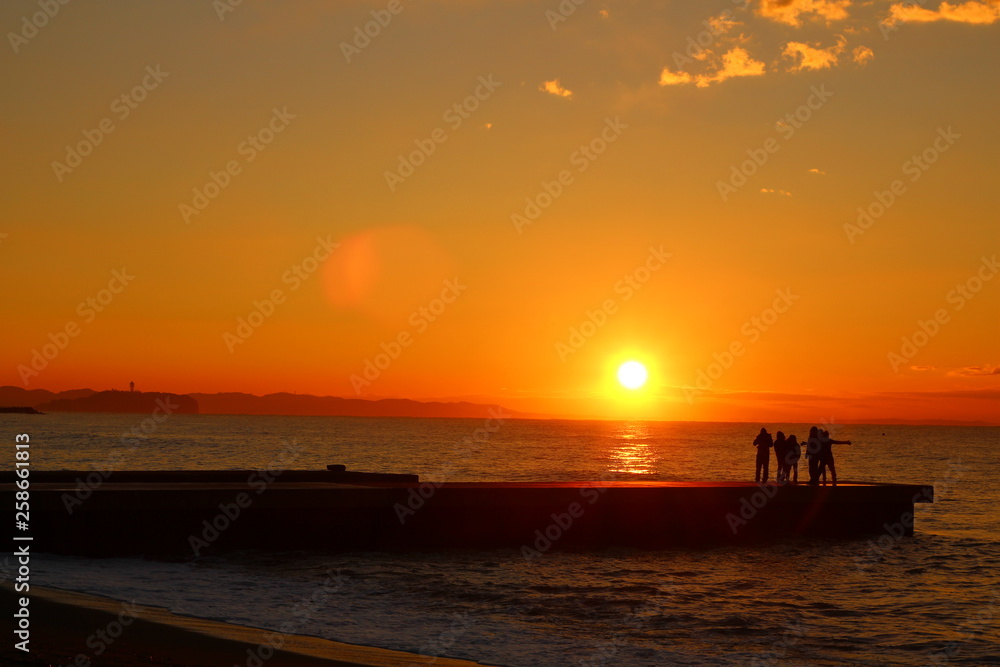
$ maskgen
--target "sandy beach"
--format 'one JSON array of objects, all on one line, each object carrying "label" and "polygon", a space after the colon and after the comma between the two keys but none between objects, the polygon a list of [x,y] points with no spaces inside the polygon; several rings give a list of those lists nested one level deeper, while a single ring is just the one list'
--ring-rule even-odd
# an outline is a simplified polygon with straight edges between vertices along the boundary
[{"label": "sandy beach", "polygon": [[[7,642],[0,650],[0,662],[11,665],[105,665],[111,667],[142,665],[169,667],[208,667],[236,665],[282,667],[439,665],[443,667],[469,667],[480,663],[422,655],[337,642],[301,635],[283,635],[275,632],[173,614],[164,609],[68,591],[32,586],[30,603],[31,617],[30,653],[23,653]],[[14,609],[16,594],[9,583],[0,586],[4,609]]]}]

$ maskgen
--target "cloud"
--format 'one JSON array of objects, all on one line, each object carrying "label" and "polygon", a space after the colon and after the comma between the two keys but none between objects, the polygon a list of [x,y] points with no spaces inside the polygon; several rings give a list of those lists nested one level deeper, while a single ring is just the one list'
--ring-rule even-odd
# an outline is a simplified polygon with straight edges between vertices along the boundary
[{"label": "cloud", "polygon": [[856,46],[852,52],[852,57],[855,63],[859,65],[864,66],[874,58],[874,53],[871,48],[864,46]]},{"label": "cloud", "polygon": [[811,168],[807,170],[807,173],[810,173],[818,175],[826,175],[826,172],[821,170],[817,168]]},{"label": "cloud", "polygon": [[932,22],[941,20],[972,24],[991,24],[1000,20],[1000,3],[996,0],[970,0],[960,4],[952,4],[946,1],[941,2],[937,10],[928,9],[913,3],[896,3],[891,6],[889,16],[884,22],[889,25],[913,22],[919,23],[926,22]]},{"label": "cloud", "polygon": [[757,76],[765,74],[765,66],[763,62],[754,60],[743,47],[734,47],[725,53],[721,58],[721,62],[717,63],[714,70],[702,74],[694,75],[682,71],[674,72],[665,67],[661,72],[659,82],[661,86],[686,84],[694,82],[697,87],[706,87],[713,83],[719,83],[730,78],[749,76]]},{"label": "cloud", "polygon": [[[832,395],[810,394],[782,392],[763,390],[719,390],[711,389],[701,392],[706,396],[714,396],[727,399],[731,398],[736,399],[771,401],[820,401],[841,400],[842,397]],[[690,392],[690,387],[685,388]]]},{"label": "cloud", "polygon": [[812,18],[821,18],[828,22],[838,20],[846,19],[848,15],[847,9],[850,5],[850,0],[760,0],[757,11],[758,15],[795,27],[800,27],[803,15],[813,15]]},{"label": "cloud", "polygon": [[781,56],[795,61],[789,66],[787,71],[796,72],[807,70],[816,70],[829,68],[837,64],[839,56],[846,46],[846,39],[842,36],[838,36],[836,44],[828,48],[824,49],[799,42],[787,42]]},{"label": "cloud", "polygon": [[909,369],[916,371],[929,371],[936,370],[935,366],[923,365],[911,365]]},{"label": "cloud", "polygon": [[987,365],[985,366],[969,366],[949,372],[949,375],[970,376],[987,376],[1000,375],[1000,366],[993,366]]},{"label": "cloud", "polygon": [[718,37],[724,34],[736,26],[744,24],[731,18],[731,13],[727,10],[716,16],[710,17],[706,21],[713,35]]},{"label": "cloud", "polygon": [[790,197],[792,196],[790,192],[780,189],[775,189],[761,188],[759,193],[770,194],[776,194]]},{"label": "cloud", "polygon": [[663,86],[672,85],[677,85],[689,83],[694,79],[689,73],[681,71],[675,72],[670,71],[668,67],[664,67],[660,74],[659,85]]},{"label": "cloud", "polygon": [[713,80],[720,81],[734,77],[763,75],[765,71],[765,67],[763,62],[753,60],[745,49],[741,47],[734,47],[722,56],[723,66],[715,76]]},{"label": "cloud", "polygon": [[966,389],[920,392],[916,391],[904,392],[882,392],[877,396],[894,397],[912,399],[962,399],[985,400],[995,400],[1000,399],[1000,388],[988,388],[984,389]]},{"label": "cloud", "polygon": [[539,86],[539,90],[564,98],[569,98],[573,95],[572,91],[561,86],[558,78],[549,81],[545,81]]}]

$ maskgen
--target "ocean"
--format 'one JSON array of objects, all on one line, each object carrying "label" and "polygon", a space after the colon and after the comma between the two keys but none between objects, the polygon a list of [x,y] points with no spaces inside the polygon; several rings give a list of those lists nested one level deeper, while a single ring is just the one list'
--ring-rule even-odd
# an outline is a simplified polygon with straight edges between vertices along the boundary
[{"label": "ocean", "polygon": [[[205,555],[192,560],[92,559],[39,554],[32,559],[34,583],[165,607],[178,613],[275,630],[289,622],[294,632],[343,641],[507,665],[717,665],[721,664],[884,665],[1000,664],[1000,486],[997,482],[1000,427],[847,425],[828,424],[832,437],[854,443],[834,446],[840,480],[935,484],[936,503],[916,505],[916,536],[843,541],[794,539],[767,544],[699,549],[552,551],[527,561],[518,550],[387,553],[243,552]],[[755,436],[761,424],[717,423],[174,415],[157,424],[140,415],[49,414],[40,416],[0,415],[8,443],[20,431],[31,434],[33,469],[245,469],[268,466],[292,441],[302,449],[291,467],[307,469],[338,462],[353,470],[418,473],[422,479],[447,481],[644,479],[659,480],[752,480]],[[769,431],[806,436],[808,424],[765,424]],[[13,563],[5,558],[1,575],[10,578]]]}]

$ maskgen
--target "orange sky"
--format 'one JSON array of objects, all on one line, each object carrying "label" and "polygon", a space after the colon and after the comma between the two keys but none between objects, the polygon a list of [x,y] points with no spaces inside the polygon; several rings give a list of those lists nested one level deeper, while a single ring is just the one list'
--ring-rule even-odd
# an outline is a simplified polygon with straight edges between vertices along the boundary
[{"label": "orange sky", "polygon": [[[746,420],[924,418],[997,421],[1000,387],[998,246],[996,170],[1000,2],[900,5],[832,0],[697,3],[694,7],[588,2],[564,16],[558,2],[459,0],[270,3],[248,0],[225,11],[220,3],[71,3],[44,17],[34,2],[3,3],[0,13],[9,49],[0,60],[5,215],[0,230],[3,313],[0,384],[52,389],[127,387],[184,392],[245,391],[490,400],[523,410],[584,417]],[[628,358],[647,364],[650,382],[634,393],[617,386],[615,369]]]}]

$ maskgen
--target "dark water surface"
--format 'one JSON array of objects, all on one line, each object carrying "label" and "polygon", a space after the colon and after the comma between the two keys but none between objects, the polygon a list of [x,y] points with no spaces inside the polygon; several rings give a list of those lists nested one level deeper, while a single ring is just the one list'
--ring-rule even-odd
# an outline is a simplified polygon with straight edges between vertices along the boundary
[{"label": "dark water surface", "polygon": [[[528,561],[516,550],[406,554],[237,553],[180,563],[121,559],[95,560],[45,555],[32,560],[37,583],[168,607],[176,612],[277,629],[353,642],[510,665],[809,664],[1000,664],[1000,493],[997,482],[1000,429],[980,427],[830,426],[834,438],[853,440],[853,446],[834,446],[842,480],[934,483],[937,495],[935,505],[917,505],[916,537],[847,541],[794,540],[753,547],[654,551],[550,552]],[[756,424],[631,422],[507,421],[499,425],[478,420],[281,417],[174,416],[140,438],[142,415],[0,415],[4,431],[32,434],[32,464],[36,469],[87,468],[109,461],[130,469],[251,468],[274,462],[288,440],[304,447],[292,468],[317,468],[341,462],[353,469],[420,473],[422,478],[453,481],[631,479],[694,480],[743,480],[752,474]],[[807,425],[767,425],[804,437]]]}]

